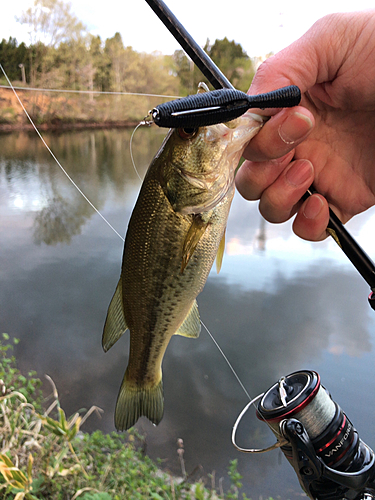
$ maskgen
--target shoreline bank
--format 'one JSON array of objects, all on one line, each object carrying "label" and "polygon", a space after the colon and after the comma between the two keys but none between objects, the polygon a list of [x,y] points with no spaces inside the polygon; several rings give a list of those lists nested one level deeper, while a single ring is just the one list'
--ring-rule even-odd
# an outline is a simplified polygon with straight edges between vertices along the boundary
[{"label": "shoreline bank", "polygon": [[[133,121],[122,121],[100,122],[65,122],[61,121],[56,123],[45,123],[36,125],[37,129],[43,131],[60,131],[90,129],[99,129],[122,128],[128,128],[137,126],[139,122]],[[3,133],[19,131],[33,131],[34,127],[29,123],[2,123],[0,126],[0,133]]]}]

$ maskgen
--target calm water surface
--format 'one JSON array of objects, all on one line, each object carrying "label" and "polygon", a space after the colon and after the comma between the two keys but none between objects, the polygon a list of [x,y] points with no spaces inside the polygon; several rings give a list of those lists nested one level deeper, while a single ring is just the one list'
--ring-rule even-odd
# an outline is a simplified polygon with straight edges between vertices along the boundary
[{"label": "calm water surface", "polygon": [[[117,394],[127,362],[128,340],[127,334],[105,355],[101,348],[101,336],[107,308],[119,278],[123,244],[73,187],[33,133],[0,134],[0,330],[22,339],[15,352],[22,370],[36,369],[40,375],[49,374],[57,385],[63,406],[69,414],[96,404],[104,410],[103,418],[91,417],[85,430],[114,431],[113,415]],[[375,315],[367,304],[368,287],[332,241],[312,244],[298,239],[292,232],[290,223],[267,226],[258,213],[257,204],[246,202],[236,195],[228,222],[226,254],[220,276],[213,271],[198,300],[201,316],[230,360],[250,395],[255,397],[284,375],[296,370],[311,369],[318,371],[323,383],[352,420],[364,441],[375,447],[375,386],[374,351]],[[161,457],[166,469],[179,474],[176,439],[184,439],[187,472],[200,465],[201,476],[214,471],[217,479],[224,475],[230,459],[238,458],[246,494],[254,499],[267,497],[296,499],[302,495],[296,476],[278,450],[259,456],[244,455],[232,448],[230,436],[233,424],[248,399],[209,337],[203,329],[199,340],[173,337],[164,359],[165,415],[158,428],[143,419],[136,425],[147,437],[147,452],[152,458]],[[130,162],[128,129],[44,134],[48,144],[74,180],[120,234],[124,233],[141,184]],[[134,142],[134,157],[142,176],[163,138],[161,131],[138,130]],[[273,436],[251,411],[239,429],[238,440],[243,447],[261,447],[273,443]],[[375,213],[370,211],[347,224],[349,230],[374,259],[373,238]]]}]

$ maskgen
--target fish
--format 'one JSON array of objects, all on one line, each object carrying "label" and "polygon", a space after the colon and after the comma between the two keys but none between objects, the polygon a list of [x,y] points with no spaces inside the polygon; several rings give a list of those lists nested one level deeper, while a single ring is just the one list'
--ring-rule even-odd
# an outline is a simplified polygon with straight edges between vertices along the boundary
[{"label": "fish", "polygon": [[201,326],[196,297],[203,289],[215,258],[218,272],[220,270],[225,243],[225,231],[230,207],[235,190],[234,181],[235,171],[245,146],[263,125],[263,119],[258,115],[247,113],[231,122],[193,129],[171,129],[148,168],[129,222],[125,240],[120,278],[109,306],[103,332],[102,345],[106,353],[129,328],[130,342],[128,363],[116,402],[115,423],[117,430],[124,431],[133,426],[141,416],[147,417],[154,425],[158,425],[163,417],[164,405],[162,374],[162,361],[169,342],[174,334],[192,338],[199,338]]}]

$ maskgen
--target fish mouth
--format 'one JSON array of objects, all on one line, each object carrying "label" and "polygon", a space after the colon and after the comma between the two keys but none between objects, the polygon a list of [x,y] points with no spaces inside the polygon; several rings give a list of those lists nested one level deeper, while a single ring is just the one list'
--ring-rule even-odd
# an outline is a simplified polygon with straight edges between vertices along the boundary
[{"label": "fish mouth", "polygon": [[244,149],[246,145],[250,140],[260,129],[264,122],[262,116],[247,112],[242,116],[230,122],[215,125],[207,127],[204,140],[208,147],[213,143],[222,141],[225,145],[218,161],[214,162],[208,171],[197,174],[174,164],[174,168],[183,179],[196,189],[196,195],[188,206],[180,207],[179,212],[184,215],[202,213],[213,209],[230,193],[234,192],[234,182],[235,172]]}]

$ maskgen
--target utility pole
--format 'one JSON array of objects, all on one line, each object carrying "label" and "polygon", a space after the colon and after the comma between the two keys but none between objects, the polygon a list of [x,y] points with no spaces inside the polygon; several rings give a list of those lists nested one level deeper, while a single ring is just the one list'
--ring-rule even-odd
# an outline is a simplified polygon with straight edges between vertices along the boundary
[{"label": "utility pole", "polygon": [[18,65],[21,70],[22,78],[22,83],[25,84],[26,84],[26,80],[25,69],[24,65],[22,63]]}]

